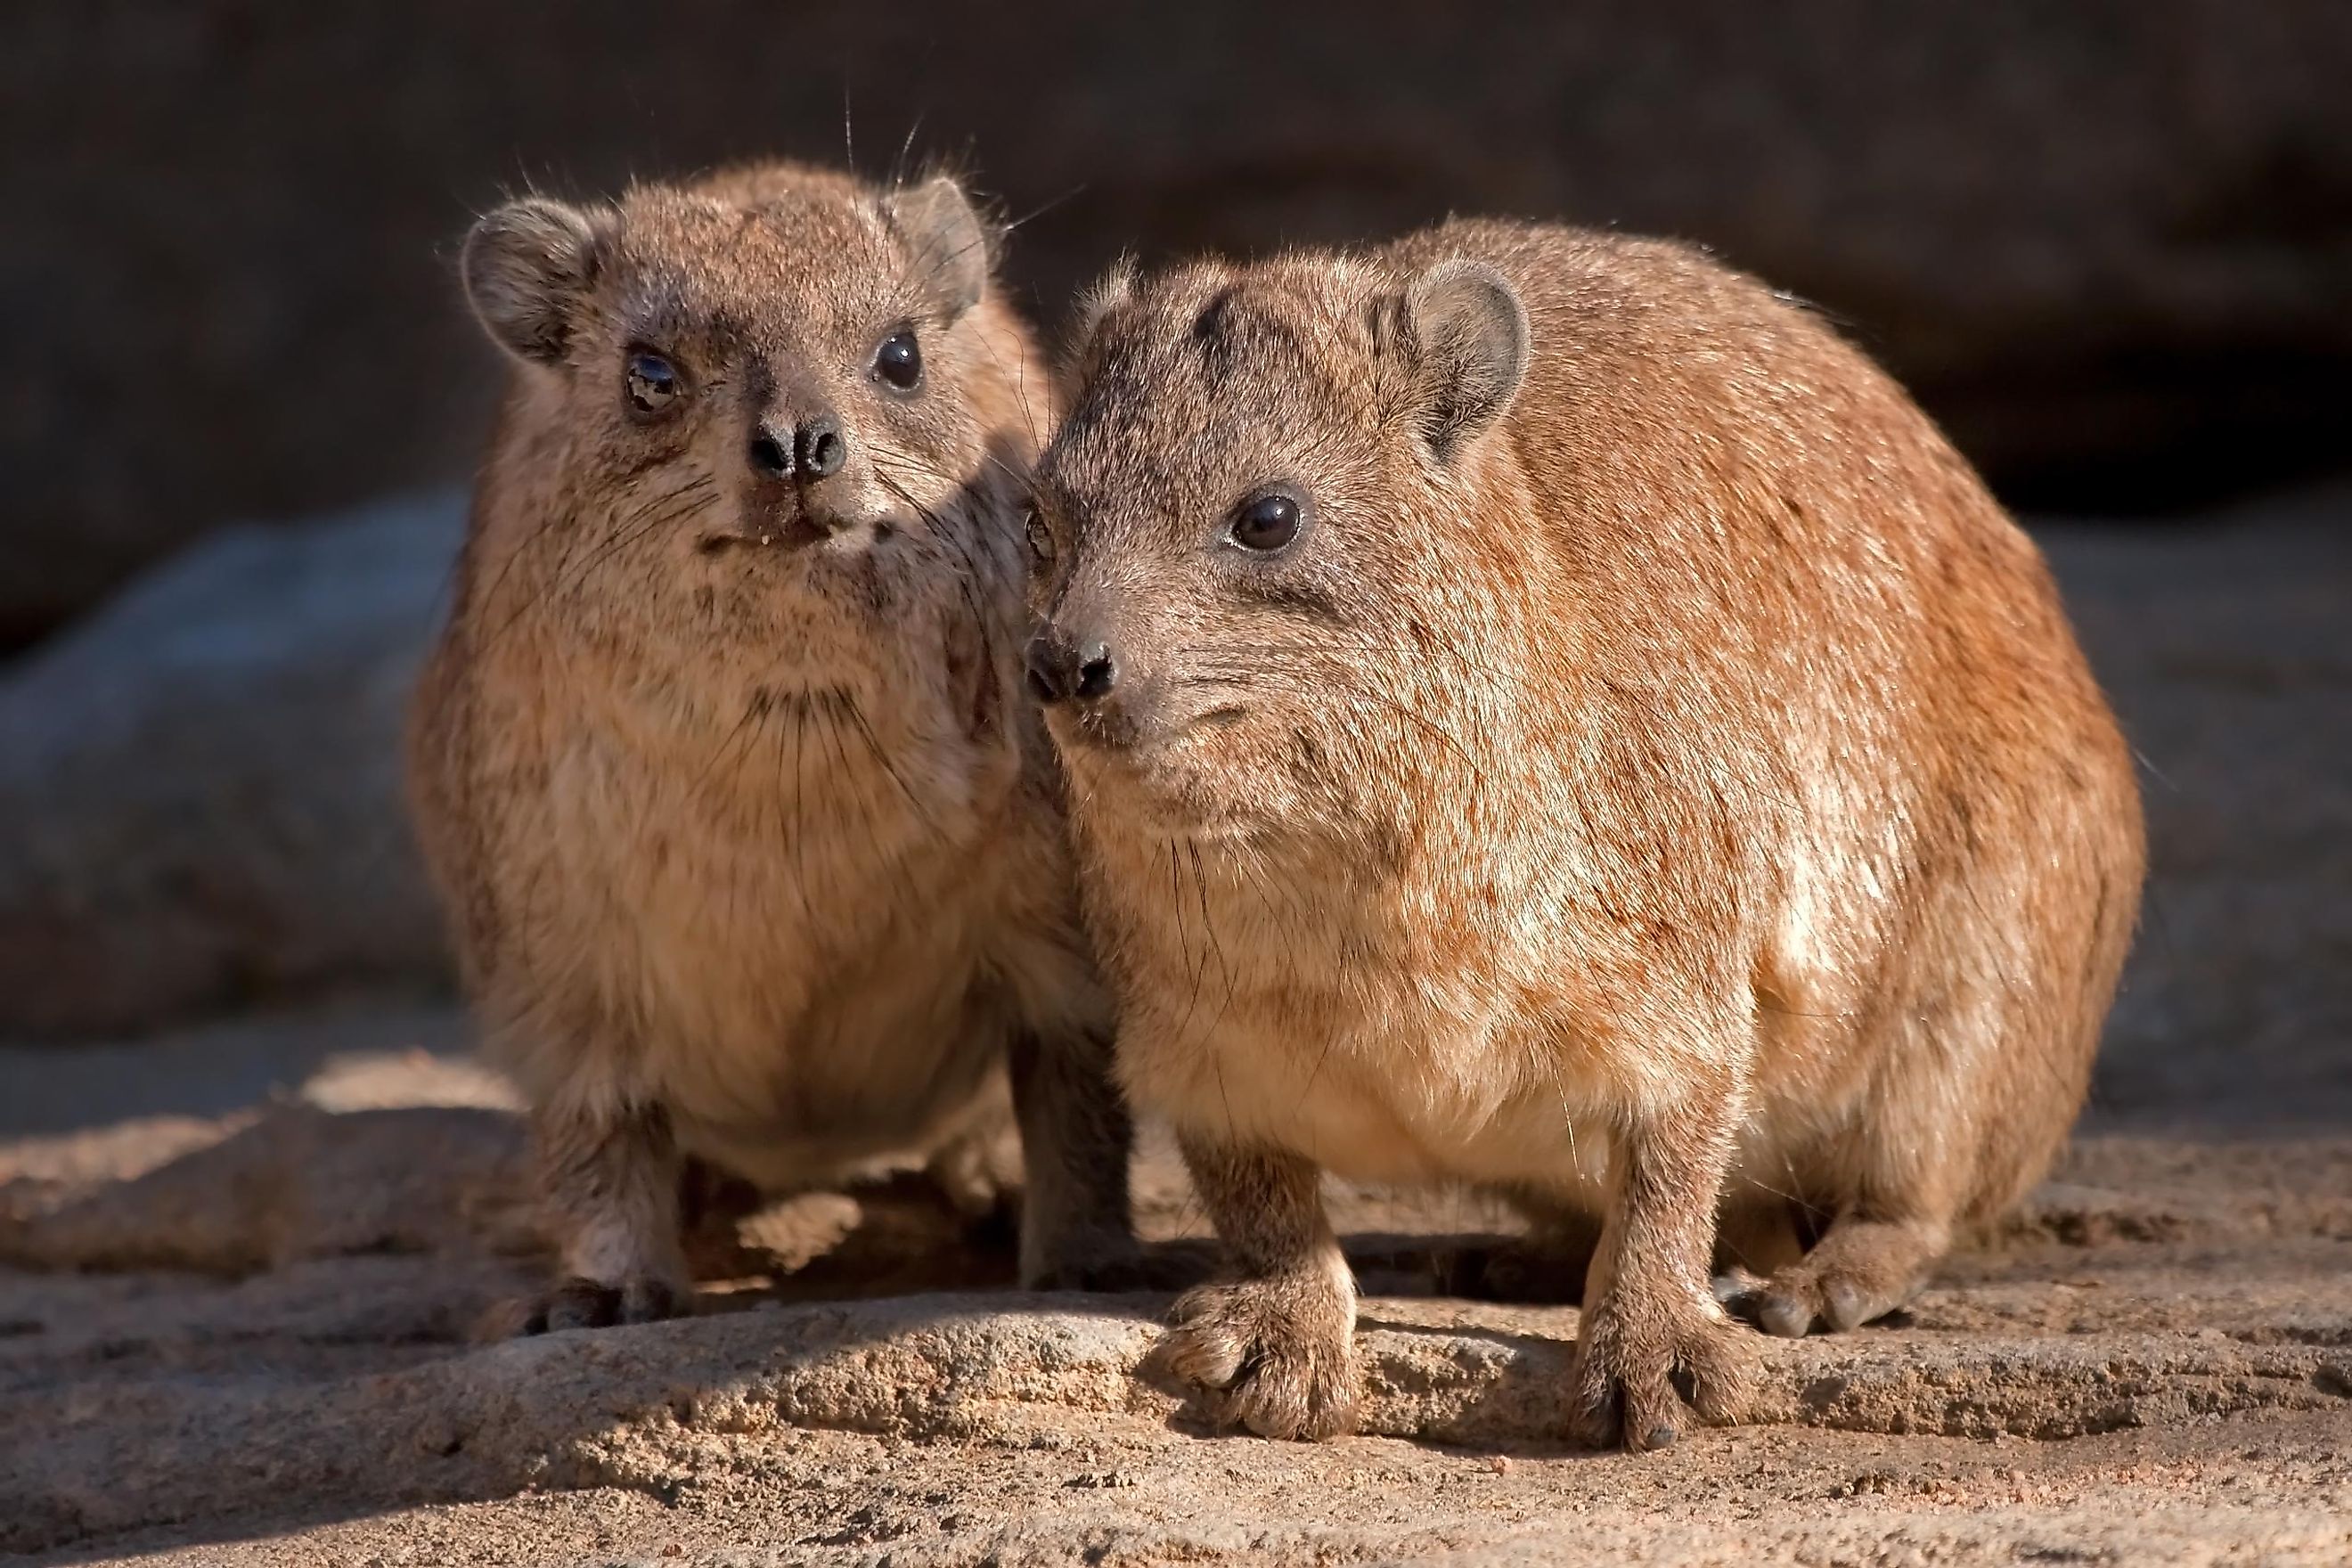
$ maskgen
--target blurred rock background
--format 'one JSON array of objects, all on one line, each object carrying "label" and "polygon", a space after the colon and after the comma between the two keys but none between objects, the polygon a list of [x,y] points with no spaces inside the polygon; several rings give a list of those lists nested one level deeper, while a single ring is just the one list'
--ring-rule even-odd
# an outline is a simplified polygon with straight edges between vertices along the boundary
[{"label": "blurred rock background", "polygon": [[[2342,743],[2320,740],[2351,684],[2337,626],[2352,505],[2326,489],[2239,529],[2252,498],[2352,470],[2352,8],[2340,0],[1830,3],[1771,8],[1717,0],[1498,6],[760,4],[275,6],[252,0],[32,0],[0,10],[0,290],[9,341],[1,393],[0,1038],[48,1041],[141,1030],[260,1004],[443,984],[436,928],[397,811],[396,716],[439,593],[500,373],[457,300],[453,250],[474,213],[524,186],[579,195],[763,153],[959,163],[1015,219],[1008,275],[1045,322],[1110,258],[1371,237],[1462,209],[1549,216],[1690,237],[1822,304],[1911,385],[2014,504],[2033,514],[2137,519],[2156,555],[2112,531],[2061,552],[2095,652],[2169,784],[2150,784],[2160,870],[2196,927],[2120,1016],[2126,1033],[2266,1027],[2204,982],[2290,1012],[2295,1038],[2342,1040],[2346,806]],[[2301,878],[2310,901],[2246,910],[2264,878]]]}]

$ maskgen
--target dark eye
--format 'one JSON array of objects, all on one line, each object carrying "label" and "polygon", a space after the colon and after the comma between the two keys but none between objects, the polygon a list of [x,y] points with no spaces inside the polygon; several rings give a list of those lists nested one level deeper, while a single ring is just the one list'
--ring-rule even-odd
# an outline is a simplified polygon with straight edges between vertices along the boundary
[{"label": "dark eye", "polygon": [[1055,557],[1055,543],[1050,529],[1037,511],[1033,510],[1027,513],[1025,524],[1027,540],[1034,562],[1040,568],[1050,567]]},{"label": "dark eye", "polygon": [[1271,492],[1248,501],[1236,512],[1229,529],[1231,539],[1242,547],[1254,552],[1267,552],[1282,550],[1297,537],[1301,521],[1297,502],[1287,495]]},{"label": "dark eye", "polygon": [[679,396],[683,388],[677,373],[670,363],[658,354],[640,351],[628,356],[624,384],[628,400],[635,411],[648,416],[667,409]]},{"label": "dark eye", "polygon": [[901,330],[886,340],[877,351],[873,373],[886,384],[901,391],[912,391],[919,384],[922,375],[922,358],[915,334],[911,330]]}]

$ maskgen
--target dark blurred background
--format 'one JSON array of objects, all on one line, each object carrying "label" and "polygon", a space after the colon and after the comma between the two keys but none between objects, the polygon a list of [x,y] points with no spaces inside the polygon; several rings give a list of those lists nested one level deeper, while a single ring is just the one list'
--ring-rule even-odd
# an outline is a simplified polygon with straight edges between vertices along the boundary
[{"label": "dark blurred background", "polygon": [[1180,5],[671,4],[309,5],[157,2],[12,5],[0,23],[7,167],[0,195],[0,294],[10,318],[4,437],[11,559],[0,588],[0,639],[26,643],[163,551],[224,520],[292,513],[467,471],[495,383],[450,279],[453,242],[482,207],[527,184],[572,195],[772,151],[839,159],[887,172],[911,130],[916,157],[953,157],[1024,224],[1008,253],[1011,278],[1046,321],[1111,257],[1375,236],[1461,210],[1548,216],[1692,238],[1827,307],[1895,368],[2019,505],[2166,512],[2351,458],[2341,389],[2352,369],[2352,7],[2338,0],[2103,0],[1759,5],[1727,0],[1500,6],[1200,3]]},{"label": "dark blurred background", "polygon": [[[1686,237],[1822,305],[1912,387],[2013,504],[2031,513],[2134,519],[2176,541],[2213,510],[2352,468],[2352,6],[2342,0],[1946,0],[1759,5],[1740,0],[1461,6],[1207,0],[1187,5],[667,4],[316,5],[40,0],[0,11],[0,292],[8,342],[0,423],[7,543],[0,604],[0,1037],[129,1029],[359,979],[438,973],[430,915],[397,816],[392,734],[501,374],[458,301],[452,256],[472,216],[526,186],[577,195],[760,153],[960,164],[1018,226],[1008,277],[1044,324],[1112,257],[1373,237],[1457,210],[1540,216]],[[419,496],[370,512],[300,523],[382,496]]]}]

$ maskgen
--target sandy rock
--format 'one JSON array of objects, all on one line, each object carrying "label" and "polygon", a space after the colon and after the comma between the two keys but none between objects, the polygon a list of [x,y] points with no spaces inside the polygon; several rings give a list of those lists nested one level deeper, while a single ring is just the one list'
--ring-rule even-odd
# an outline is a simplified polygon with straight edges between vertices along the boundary
[{"label": "sandy rock", "polygon": [[223,1138],[128,1180],[25,1191],[26,1183],[0,1188],[0,1264],[21,1268],[80,1270],[173,1269],[237,1277],[308,1258],[374,1253],[423,1253],[469,1244],[494,1251],[534,1251],[540,1239],[525,1211],[528,1189],[520,1124],[510,1113],[476,1109],[391,1109],[333,1113],[299,1102],[277,1106]]},{"label": "sandy rock", "polygon": [[[2352,1454],[2352,1145],[2339,1138],[2203,1147],[2140,1134],[2087,1138],[2001,1245],[1957,1257],[1898,1322],[1864,1332],[1763,1346],[1764,1384],[1748,1426],[1688,1433],[1669,1459],[1573,1461],[1558,1447],[1578,1312],[1405,1294],[1367,1299],[1357,1342],[1366,1382],[1360,1436],[1324,1450],[1208,1437],[1198,1411],[1150,1371],[1165,1296],[1089,1298],[962,1289],[874,1297],[931,1279],[1005,1275],[1004,1238],[956,1232],[948,1205],[883,1184],[782,1203],[767,1217],[851,1226],[834,1255],[809,1259],[798,1242],[767,1256],[768,1279],[712,1279],[695,1317],[671,1323],[480,1343],[479,1326],[538,1277],[512,1114],[472,1105],[389,1108],[404,1080],[427,1099],[469,1089],[458,1065],[420,1055],[330,1065],[288,1101],[222,1122],[213,1141],[158,1163],[110,1130],[18,1160],[0,1235],[0,1550],[45,1550],[284,1526],[290,1499],[347,1513],[561,1492],[648,1499],[698,1519],[782,1485],[810,1549],[905,1544],[914,1562],[1061,1557],[1114,1542],[1144,1556],[1349,1542],[1354,1553],[1511,1545],[1510,1521],[1450,1489],[1463,1469],[1554,1512],[1616,1500],[1613,1530],[1661,1484],[1740,1501],[1780,1545],[1860,1528],[1841,1510],[2032,1503],[2012,1522],[1921,1539],[2009,1542],[2066,1516],[2013,1467],[2071,1451],[2108,1486],[2145,1475],[2149,1452],[2179,1451],[2204,1466],[2266,1442],[2295,1489],[2260,1526],[2269,1549],[2333,1542],[2294,1510],[2317,1508],[2332,1453]],[[1448,1197],[1334,1186],[1334,1211],[1364,1279],[1411,1289],[1411,1257],[1460,1246],[1464,1211]],[[1142,1225],[1163,1250],[1186,1247],[1199,1220],[1157,1137],[1138,1171]],[[2103,1550],[2148,1526],[2123,1509],[2097,1527]],[[325,1110],[360,1082],[372,1110]],[[1299,1472],[1339,1463],[1345,1482]]]},{"label": "sandy rock", "polygon": [[[503,1496],[524,1488],[618,1488],[672,1497],[762,1449],[785,1454],[809,1431],[998,1449],[1076,1441],[1086,1432],[1201,1431],[1180,1404],[1134,1374],[1156,1338],[1157,1298],[1087,1301],[1084,1310],[1019,1296],[934,1296],[739,1312],[629,1330],[560,1335],[443,1354],[390,1372],[173,1375],[216,1329],[183,1324],[196,1346],[99,1341],[121,1370],[100,1388],[19,1390],[14,1408],[48,1436],[0,1473],[0,1489],[26,1503],[0,1545],[26,1549],[208,1515],[262,1511],[281,1495],[333,1495],[351,1504]],[[2343,1349],[2212,1335],[1958,1336],[1916,1328],[1769,1346],[1760,1422],[1893,1436],[2062,1441],[2117,1430],[2299,1415],[2342,1420],[2352,1392]],[[1427,1302],[1374,1300],[1359,1341],[1368,1380],[1362,1434],[1490,1450],[1553,1445],[1562,1428],[1574,1310],[1512,1314],[1451,1307],[1434,1325]],[[383,1309],[403,1293],[378,1281],[373,1311],[341,1314],[347,1333],[396,1333],[414,1314]],[[284,1335],[301,1319],[261,1298],[237,1325],[249,1341]],[[444,1291],[473,1283],[462,1269]]]}]

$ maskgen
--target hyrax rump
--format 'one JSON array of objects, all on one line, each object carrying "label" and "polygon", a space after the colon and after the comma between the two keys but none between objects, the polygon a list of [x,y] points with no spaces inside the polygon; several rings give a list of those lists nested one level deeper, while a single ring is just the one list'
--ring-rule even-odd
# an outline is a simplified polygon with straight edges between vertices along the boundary
[{"label": "hyrax rump", "polygon": [[1025,617],[1020,500],[1049,395],[1027,335],[991,288],[988,233],[952,181],[880,190],[833,173],[781,163],[634,191],[606,207],[524,199],[482,218],[465,246],[463,275],[476,314],[517,368],[474,506],[451,621],[427,668],[412,721],[412,797],[489,1042],[525,1089],[565,1275],[542,1312],[550,1327],[658,1318],[686,1300],[676,1201],[681,1158],[693,1154],[772,1187],[815,1179],[893,1151],[916,1150],[953,1170],[1002,1125],[1005,1062],[1026,1156],[1021,1277],[1031,1285],[1090,1283],[1128,1260],[1127,1121],[1108,1079],[1110,1006],[1080,931],[1053,754],[1019,686]]},{"label": "hyrax rump", "polygon": [[1777,1333],[1860,1324],[1903,1302],[1962,1226],[2001,1211],[2042,1173],[2074,1118],[2136,915],[2144,854],[2130,761],[2034,548],[1901,390],[1802,309],[1682,247],[1549,227],[1460,222],[1372,251],[1113,278],[1092,304],[1071,411],[1037,469],[1031,673],[1068,767],[1088,915],[1123,1006],[1118,1069],[1138,1100],[1171,1119],[1233,1271],[1181,1300],[1164,1359],[1227,1415],[1267,1435],[1329,1435],[1351,1415],[1353,1284],[1319,1206],[1317,1174],[1486,1184],[1552,1209],[1601,1215],[1570,1405],[1581,1439],[1653,1447],[1674,1438],[1681,1379],[1706,1416],[1736,1415],[1752,1377],[1752,1344],[1709,1289],[1713,1241],[1765,1271],[1747,1306]]}]

